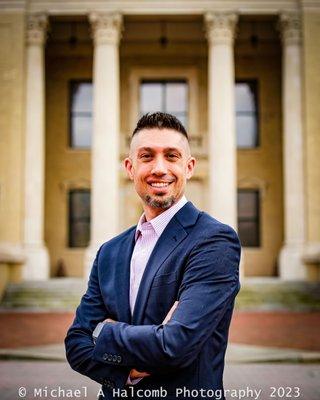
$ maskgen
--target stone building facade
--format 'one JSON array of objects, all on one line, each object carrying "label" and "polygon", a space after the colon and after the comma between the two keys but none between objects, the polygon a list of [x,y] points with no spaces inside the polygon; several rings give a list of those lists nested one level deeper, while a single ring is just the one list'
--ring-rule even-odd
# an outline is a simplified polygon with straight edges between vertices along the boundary
[{"label": "stone building facade", "polygon": [[68,276],[85,277],[99,245],[136,222],[143,210],[121,163],[128,150],[128,140],[139,116],[146,111],[162,110],[174,113],[185,123],[191,139],[192,152],[198,160],[195,175],[188,185],[187,196],[195,205],[238,230],[243,245],[242,276],[277,276],[283,279],[317,279],[319,275],[320,229],[320,52],[320,2],[316,0],[233,0],[118,1],[0,0],[0,220],[0,252],[25,260],[0,271],[4,279],[41,280],[56,276],[59,271]]}]

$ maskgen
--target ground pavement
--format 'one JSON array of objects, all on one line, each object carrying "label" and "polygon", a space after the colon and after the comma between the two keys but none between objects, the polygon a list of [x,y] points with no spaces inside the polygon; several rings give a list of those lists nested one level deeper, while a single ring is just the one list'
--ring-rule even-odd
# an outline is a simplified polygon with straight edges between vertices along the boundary
[{"label": "ground pavement", "polygon": [[[230,344],[228,348],[225,376],[226,399],[257,399],[261,400],[284,399],[320,400],[320,357],[319,312],[257,311],[253,312],[237,311],[234,316],[230,331]],[[65,360],[63,341],[67,328],[71,324],[74,314],[69,312],[9,312],[1,311],[0,316],[0,395],[0,400],[45,398],[50,399],[58,398],[63,399],[72,398],[95,399],[99,391],[99,385],[71,370]],[[194,398],[195,393],[182,392],[180,399]]]},{"label": "ground pavement", "polygon": [[[227,364],[225,370],[225,377],[224,381],[227,399],[245,399],[268,400],[296,398],[306,400],[320,400],[320,394],[319,382],[320,378],[320,364],[257,364],[252,364]],[[85,399],[96,399],[99,392],[100,386],[87,378],[76,373],[64,362],[30,361],[0,361],[0,392],[1,400],[28,399],[66,399],[70,398]],[[183,391],[179,396],[182,400],[194,398],[196,393],[190,393]],[[206,393],[211,397],[211,392]]]}]

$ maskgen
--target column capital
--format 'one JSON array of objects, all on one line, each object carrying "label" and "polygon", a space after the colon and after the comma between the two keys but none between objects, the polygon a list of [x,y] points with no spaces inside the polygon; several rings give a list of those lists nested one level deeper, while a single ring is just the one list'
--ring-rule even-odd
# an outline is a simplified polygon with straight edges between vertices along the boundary
[{"label": "column capital", "polygon": [[120,41],[122,28],[122,15],[119,13],[98,13],[94,12],[89,15],[89,20],[92,27],[93,36],[95,44],[113,44],[117,45]]},{"label": "column capital", "polygon": [[204,15],[205,20],[206,34],[208,40],[210,44],[227,44],[232,45],[234,40],[236,24],[239,16],[235,13],[223,12],[224,13],[208,12]]},{"label": "column capital", "polygon": [[27,15],[27,29],[26,36],[27,44],[42,45],[43,45],[46,39],[47,28],[48,24],[48,18],[46,14],[40,13],[36,13],[32,14]]},{"label": "column capital", "polygon": [[296,12],[287,12],[280,14],[279,23],[279,28],[281,35],[282,41],[284,45],[299,45],[301,42],[301,18],[300,13]]}]

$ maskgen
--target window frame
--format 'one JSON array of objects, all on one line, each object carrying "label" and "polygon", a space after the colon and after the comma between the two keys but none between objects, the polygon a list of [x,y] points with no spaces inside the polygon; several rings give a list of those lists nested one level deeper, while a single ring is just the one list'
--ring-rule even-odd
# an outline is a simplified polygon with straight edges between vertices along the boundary
[{"label": "window frame", "polygon": [[[237,151],[243,151],[241,150],[248,151],[246,150],[252,151],[256,150],[260,148],[261,148],[261,135],[260,116],[261,112],[260,111],[260,104],[259,97],[260,89],[259,80],[256,78],[250,78],[246,79],[240,78],[242,79],[235,79],[235,90],[236,88],[236,84],[239,83],[245,83],[250,85],[251,87],[254,86],[254,97],[256,109],[256,114],[255,112],[257,127],[257,142],[256,146],[252,147],[246,146],[242,147],[238,147],[237,140],[238,138],[236,130],[236,139]],[[237,116],[236,103],[235,105],[235,129],[236,127],[236,120]]]},{"label": "window frame", "polygon": [[[91,79],[86,78],[82,79],[78,78],[80,79],[70,79],[68,82],[68,96],[69,100],[68,109],[68,149],[74,151],[91,151],[92,147],[92,139],[91,141],[91,145],[87,147],[76,147],[72,145],[72,117],[73,113],[72,106],[73,92],[73,88],[76,84],[83,83],[91,83],[93,88],[93,80]],[[92,114],[91,112],[92,121],[93,123],[93,107],[92,109]],[[92,134],[93,132],[93,125],[92,127]],[[92,99],[92,104],[93,102],[93,97]]]},{"label": "window frame", "polygon": [[[91,190],[88,188],[74,188],[68,190],[67,194],[68,216],[67,221],[68,219],[67,235],[68,233],[67,240],[67,247],[70,249],[84,249],[88,247],[90,240],[91,215]],[[71,214],[72,205],[71,207],[72,201],[71,202],[72,194],[76,193],[80,193],[82,192],[89,193],[90,199],[89,220],[88,224],[89,226],[89,240],[87,245],[83,246],[72,246],[72,223],[76,220],[72,218],[72,212]]]},{"label": "window frame", "polygon": [[[241,241],[242,240],[240,234],[240,225],[241,221],[244,222],[255,222],[257,225],[257,231],[258,235],[257,240],[257,245],[246,245],[241,242],[242,246],[249,249],[258,249],[262,247],[261,224],[261,190],[258,188],[237,188],[237,220],[238,230],[239,236]],[[240,192],[255,193],[257,201],[256,202],[256,212],[257,216],[255,219],[241,218],[239,214],[239,203],[238,196]]]},{"label": "window frame", "polygon": [[[194,147],[194,152],[204,154],[203,143],[203,138],[207,129],[203,125],[202,115],[200,112],[204,106],[203,97],[199,95],[204,91],[202,89],[199,68],[195,66],[178,65],[172,66],[158,66],[153,64],[145,66],[134,65],[130,67],[126,82],[122,80],[122,86],[121,90],[123,94],[121,116],[124,122],[125,130],[127,136],[123,135],[121,145],[121,150],[124,155],[128,150],[131,133],[135,126],[139,118],[140,113],[139,106],[140,102],[139,91],[139,85],[141,80],[162,80],[187,80],[189,89],[188,94],[189,121],[188,130],[189,138]],[[128,92],[125,91],[124,84],[127,83]],[[129,113],[123,113],[128,108]]]},{"label": "window frame", "polygon": [[165,105],[166,93],[167,88],[166,84],[171,83],[182,83],[186,85],[187,89],[187,101],[185,115],[186,120],[187,118],[187,123],[185,127],[188,131],[189,130],[190,118],[190,96],[189,94],[190,90],[190,86],[189,82],[187,78],[164,78],[160,79],[152,78],[141,78],[139,82],[139,115],[141,118],[142,114],[140,109],[141,101],[141,96],[140,98],[141,90],[141,85],[144,83],[150,83],[161,84],[162,86],[161,90],[162,92],[162,108],[166,110],[163,112],[170,112],[166,109]]}]

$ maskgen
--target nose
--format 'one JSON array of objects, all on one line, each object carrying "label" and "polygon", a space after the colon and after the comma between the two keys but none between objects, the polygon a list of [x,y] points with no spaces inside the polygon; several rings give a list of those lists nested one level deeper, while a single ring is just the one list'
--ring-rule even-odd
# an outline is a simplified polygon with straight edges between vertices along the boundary
[{"label": "nose", "polygon": [[164,161],[163,157],[159,156],[160,157],[156,157],[154,163],[151,173],[155,175],[164,175],[167,173],[167,169],[165,159]]}]

